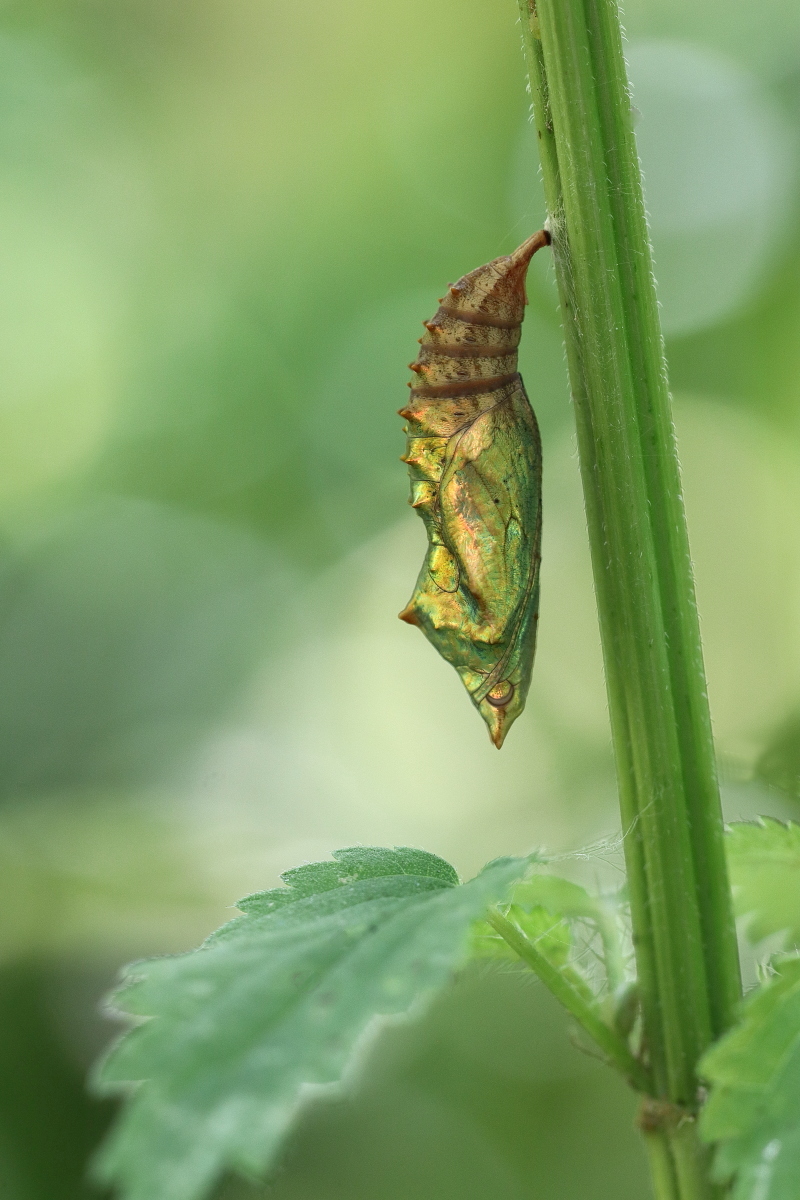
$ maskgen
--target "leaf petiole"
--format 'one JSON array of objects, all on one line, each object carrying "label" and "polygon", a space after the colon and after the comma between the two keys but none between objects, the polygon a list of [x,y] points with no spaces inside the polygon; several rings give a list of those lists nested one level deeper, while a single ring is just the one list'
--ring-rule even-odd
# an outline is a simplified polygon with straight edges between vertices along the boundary
[{"label": "leaf petiole", "polygon": [[634,1056],[622,1038],[604,1022],[592,1007],[558,969],[552,965],[536,946],[520,929],[494,908],[488,912],[486,920],[504,940],[531,968],[554,996],[592,1038],[612,1065],[618,1068],[638,1092],[649,1093],[652,1087],[648,1073],[641,1062]]}]

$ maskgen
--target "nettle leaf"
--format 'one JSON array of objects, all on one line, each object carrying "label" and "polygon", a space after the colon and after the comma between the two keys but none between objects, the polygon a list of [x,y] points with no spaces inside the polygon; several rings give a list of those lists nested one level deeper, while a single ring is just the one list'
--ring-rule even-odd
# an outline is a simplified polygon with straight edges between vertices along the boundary
[{"label": "nettle leaf", "polygon": [[282,876],[288,887],[251,895],[237,905],[244,913],[220,929],[197,952],[133,964],[113,1002],[117,1011],[142,1020],[115,1045],[96,1075],[95,1088],[103,1094],[126,1092],[131,1098],[96,1163],[98,1178],[117,1185],[126,1200],[195,1200],[206,1195],[221,1172],[228,1167],[250,1175],[262,1174],[273,1162],[295,1118],[307,1086],[340,1081],[376,1017],[403,1013],[429,999],[467,958],[470,926],[494,903],[504,900],[531,860],[501,859],[489,864],[475,879],[461,885],[453,868],[439,857],[415,849],[354,848],[338,851],[332,861],[299,867]]},{"label": "nettle leaf", "polygon": [[756,942],[771,934],[786,931],[787,946],[800,946],[800,825],[782,822],[769,818],[761,818],[758,822],[737,823],[730,827],[726,838],[727,854],[736,912],[746,918],[745,927],[749,940]]},{"label": "nettle leaf", "polygon": [[730,1200],[797,1200],[800,1171],[800,958],[791,956],[775,963],[776,976],[745,1003],[741,1023],[708,1052],[700,1064],[700,1072],[713,1086],[701,1116],[700,1131],[705,1140],[718,1143],[714,1171],[721,1182],[736,1176]]}]

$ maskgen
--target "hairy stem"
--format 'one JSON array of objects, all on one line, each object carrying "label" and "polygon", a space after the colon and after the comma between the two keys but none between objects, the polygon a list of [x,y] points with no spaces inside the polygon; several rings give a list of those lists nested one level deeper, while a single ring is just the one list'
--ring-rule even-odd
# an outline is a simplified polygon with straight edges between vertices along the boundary
[{"label": "hairy stem", "polygon": [[[616,0],[519,0],[559,290],[574,405],[619,787],[638,974],[655,1095],[691,1111],[697,1104],[696,1064],[705,1047],[731,1023],[741,985],[723,841],[723,830],[691,568],[652,269]],[[685,1154],[670,1136],[670,1157],[680,1197],[706,1194],[705,1161]]]},{"label": "hairy stem", "polygon": [[609,991],[612,995],[624,985],[626,976],[625,967],[617,924],[616,911],[604,899],[598,899],[595,920],[602,946],[604,968]]},{"label": "hairy stem", "polygon": [[609,1061],[625,1075],[637,1090],[643,1091],[649,1088],[649,1079],[641,1063],[634,1057],[626,1043],[612,1028],[603,1021],[596,1011],[572,985],[559,970],[555,968],[523,932],[496,909],[492,909],[487,915],[487,921],[506,942],[534,971],[551,992],[592,1038]]}]

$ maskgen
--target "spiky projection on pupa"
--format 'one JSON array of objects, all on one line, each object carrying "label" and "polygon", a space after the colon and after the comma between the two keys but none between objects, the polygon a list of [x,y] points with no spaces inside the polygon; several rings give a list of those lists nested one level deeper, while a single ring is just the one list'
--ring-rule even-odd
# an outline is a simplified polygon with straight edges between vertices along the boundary
[{"label": "spiky projection on pupa", "polygon": [[409,366],[416,375],[408,404],[399,414],[407,420],[407,462],[411,479],[410,502],[425,523],[430,545],[412,597],[399,618],[420,628],[443,657],[455,667],[498,748],[525,704],[533,665],[538,617],[541,528],[541,445],[538,426],[517,367],[517,351],[526,301],[525,279],[531,256],[550,241],[548,233],[539,231],[514,252],[472,271],[450,287],[433,319],[427,322],[418,358]]}]

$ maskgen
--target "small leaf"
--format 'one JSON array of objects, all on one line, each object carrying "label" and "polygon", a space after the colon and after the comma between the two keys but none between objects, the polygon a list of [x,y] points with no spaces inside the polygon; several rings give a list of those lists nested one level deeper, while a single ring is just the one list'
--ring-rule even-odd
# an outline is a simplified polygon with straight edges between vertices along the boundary
[{"label": "small leaf", "polygon": [[598,912],[598,902],[583,887],[559,877],[542,873],[525,880],[513,888],[512,897],[514,904],[530,911],[534,907],[541,906],[550,912],[559,914],[565,918],[595,920]]},{"label": "small leaf", "polygon": [[[594,979],[594,987],[583,969],[579,967],[572,922],[579,922],[606,936],[606,947],[613,956],[617,951],[616,936],[611,931],[612,917],[603,899],[596,899],[580,886],[556,876],[540,873],[513,886],[508,906],[503,906],[504,914],[525,936],[542,956],[561,974],[587,1003],[594,1005],[607,981],[606,975],[602,980]],[[472,956],[482,958],[500,958],[519,963],[520,957],[488,921],[482,920],[474,924],[471,945]]]},{"label": "small leaf", "polygon": [[[567,976],[574,987],[587,999],[601,996],[605,991],[615,995],[629,980],[630,973],[625,958],[620,917],[627,904],[621,891],[611,895],[593,896],[582,887],[572,882],[550,874],[538,873],[515,885],[510,896],[514,909],[507,915],[535,942],[542,953]],[[534,914],[540,910],[546,912],[555,934],[557,920],[564,923],[558,936],[563,949],[559,960],[537,938],[542,937],[537,925],[530,930],[525,922],[536,921]]]},{"label": "small leaf", "polygon": [[731,826],[726,837],[727,855],[737,915],[745,916],[746,936],[755,943],[771,934],[786,930],[787,946],[800,946],[800,825],[782,822],[769,818],[761,818],[758,822],[738,823]]},{"label": "small leaf", "polygon": [[[513,903],[506,913],[507,917],[516,924],[554,966],[561,968],[566,964],[572,944],[572,937],[569,925],[560,915],[554,914],[539,905],[529,912]],[[502,958],[517,962],[518,956],[486,920],[479,920],[472,928],[471,952],[476,957]]]},{"label": "small leaf", "polygon": [[800,1171],[800,958],[792,957],[776,962],[776,976],[745,1003],[741,1023],[719,1041],[702,1059],[699,1071],[713,1087],[701,1116],[700,1131],[706,1141],[719,1143],[715,1160],[715,1173],[720,1182],[736,1177],[730,1200],[797,1200]]},{"label": "small leaf", "polygon": [[466,958],[470,926],[492,904],[505,900],[512,884],[524,874],[530,859],[497,859],[470,882],[459,886],[455,870],[437,856],[410,849],[355,848],[336,852],[334,861],[300,867],[282,876],[289,886],[249,896],[238,905],[244,913],[213,934],[197,952],[132,965],[115,1003],[119,1011],[147,1019],[124,1035],[99,1069],[95,1087],[103,1094],[124,1092],[130,1095],[125,1111],[96,1162],[97,1177],[118,1186],[126,1200],[200,1200],[226,1167],[260,1175],[272,1164],[296,1116],[305,1085],[339,1082],[367,1028],[377,1016],[402,1013],[439,990]]}]

